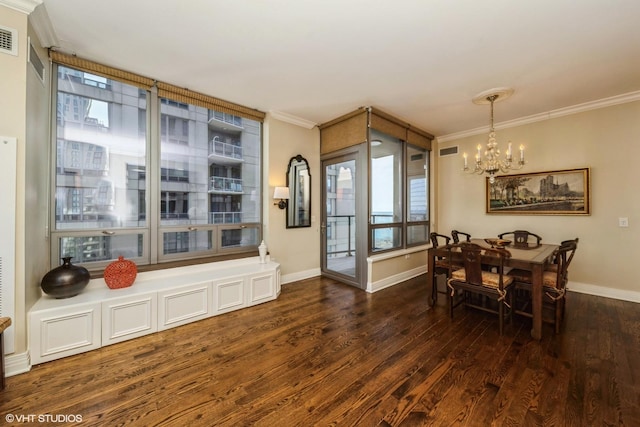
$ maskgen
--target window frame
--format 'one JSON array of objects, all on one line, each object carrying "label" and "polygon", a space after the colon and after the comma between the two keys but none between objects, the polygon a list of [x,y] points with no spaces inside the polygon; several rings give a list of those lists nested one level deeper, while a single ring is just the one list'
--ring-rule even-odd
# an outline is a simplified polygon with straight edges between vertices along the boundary
[{"label": "window frame", "polygon": [[[405,180],[405,215],[404,219],[406,223],[404,228],[405,234],[405,248],[423,245],[429,243],[431,209],[430,198],[430,166],[431,150],[407,142],[405,145],[405,153],[404,157],[405,165],[405,172],[404,176]],[[410,220],[411,213],[410,208],[410,199],[409,195],[412,190],[409,182],[410,176],[409,177],[410,169],[408,166],[409,156],[409,147],[424,152],[425,157],[424,162],[425,194],[425,220]],[[409,227],[421,226],[425,227],[425,231],[424,240],[409,242]]]},{"label": "window frame", "polygon": [[[429,243],[430,219],[430,192],[429,173],[431,150],[385,133],[376,129],[369,128],[368,135],[369,188],[368,219],[368,255],[373,255],[405,249],[412,247],[424,245]],[[373,139],[372,132],[376,132],[379,136],[383,136],[393,141],[399,141],[402,145],[400,166],[401,183],[399,191],[401,197],[400,206],[402,207],[401,220],[388,223],[374,223],[372,208],[372,191],[373,183],[372,150],[370,143]],[[424,171],[425,177],[425,197],[426,219],[410,221],[409,191],[410,193],[408,159],[409,147],[425,153]],[[392,235],[396,229],[400,234],[398,245],[389,248],[379,249],[374,249],[376,229],[392,229]],[[416,226],[426,227],[425,239],[409,243],[409,229]]]},{"label": "window frame", "polygon": [[[161,130],[163,115],[161,105],[163,101],[178,108],[191,108],[179,95],[174,99],[170,95],[159,96],[157,86],[146,87],[131,79],[125,79],[120,82],[138,87],[139,106],[145,103],[145,130],[141,129],[142,123],[138,125],[138,135],[145,131],[145,170],[137,179],[144,179],[143,189],[138,186],[138,205],[144,199],[146,213],[139,212],[138,219],[145,224],[138,227],[114,227],[102,228],[58,227],[56,197],[58,181],[58,161],[61,155],[58,148],[58,130],[61,119],[58,114],[58,98],[59,94],[58,77],[59,67],[65,67],[107,79],[106,87],[112,85],[113,76],[65,62],[53,60],[52,89],[51,132],[50,189],[50,222],[49,226],[51,265],[57,265],[62,256],[61,243],[65,237],[79,238],[96,236],[105,238],[138,235],[142,245],[141,256],[126,257],[139,265],[151,268],[165,268],[162,264],[178,261],[210,262],[235,256],[240,257],[257,251],[263,232],[262,224],[264,196],[263,192],[264,166],[264,114],[255,110],[255,116],[236,116],[233,112],[217,110],[210,105],[194,105],[207,108],[209,117],[221,115],[225,121],[230,120],[236,124],[244,119],[254,120],[255,138],[253,142],[258,157],[256,187],[261,195],[250,211],[252,221],[245,223],[223,223],[163,225],[161,219],[161,194],[174,191],[162,188],[162,179],[182,181],[179,173],[163,165],[159,154],[163,136]],[[164,254],[163,232],[192,232],[194,228],[211,232],[211,247],[206,250],[182,253]],[[243,229],[256,230],[255,241],[245,246],[222,247],[222,237],[225,230]],[[96,275],[110,263],[118,258],[112,252],[111,259],[92,262],[73,262],[84,266]],[[125,180],[132,168],[126,163]],[[207,169],[207,182],[211,178]],[[207,198],[208,212],[211,204]],[[96,143],[90,140],[82,144]],[[95,68],[101,65],[91,63]],[[80,98],[84,95],[77,93]],[[216,99],[201,95],[205,98]]]}]

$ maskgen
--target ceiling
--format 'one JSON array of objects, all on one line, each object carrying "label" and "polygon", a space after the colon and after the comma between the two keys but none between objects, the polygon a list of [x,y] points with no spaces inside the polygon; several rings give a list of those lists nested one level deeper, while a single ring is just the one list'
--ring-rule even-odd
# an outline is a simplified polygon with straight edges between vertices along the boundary
[{"label": "ceiling", "polygon": [[489,107],[472,103],[474,95],[496,87],[513,87],[514,95],[494,107],[496,124],[620,95],[640,92],[640,0],[457,0],[190,0],[111,0],[102,2],[82,0],[44,0],[37,10],[44,8],[53,29],[49,38],[58,50],[251,107],[319,125],[363,106],[374,106],[435,135],[445,137],[489,125]]}]

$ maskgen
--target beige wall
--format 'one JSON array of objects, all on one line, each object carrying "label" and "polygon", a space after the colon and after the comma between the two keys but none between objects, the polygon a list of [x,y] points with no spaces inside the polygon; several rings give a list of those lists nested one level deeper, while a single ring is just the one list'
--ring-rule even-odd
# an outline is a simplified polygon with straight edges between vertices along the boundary
[{"label": "beige wall", "polygon": [[47,51],[41,47],[31,25],[29,25],[29,36],[40,60],[45,66],[45,78],[43,82],[29,63],[26,71],[27,79],[26,140],[25,170],[26,169],[24,190],[25,204],[25,262],[24,272],[26,285],[24,291],[25,307],[28,311],[41,295],[40,286],[40,281],[49,269],[50,249],[48,237],[49,203],[49,170],[50,146],[51,136],[48,116],[51,107],[49,94],[50,90],[50,68]]},{"label": "beige wall", "polygon": [[[408,271],[413,271],[426,270],[427,256],[427,251],[422,249],[415,252],[405,253],[410,251],[402,251],[398,256],[377,261],[373,265],[371,269],[371,277],[368,277],[368,281],[372,283],[380,282],[395,276],[401,276]],[[385,254],[389,256],[392,254]]]},{"label": "beige wall", "polygon": [[[268,115],[265,124],[265,167],[268,178],[264,190],[266,195],[264,208],[265,228],[265,240],[272,258],[281,264],[281,272],[285,282],[320,274],[320,268],[320,191],[321,185],[319,135],[318,128],[309,129],[284,122]],[[274,206],[273,195],[275,186],[286,186],[286,174],[289,160],[299,154],[307,159],[310,168],[312,195],[311,207],[312,213],[312,227],[286,229],[286,212]]]},{"label": "beige wall", "polygon": [[[438,144],[437,149],[458,145],[460,155],[438,158],[436,150],[434,157],[438,163],[436,231],[448,234],[453,228],[468,232],[477,237],[494,236],[498,233],[515,229],[526,229],[541,235],[546,242],[556,243],[566,239],[580,237],[579,247],[571,267],[570,289],[640,302],[640,283],[635,276],[633,266],[638,263],[637,245],[640,240],[640,194],[637,189],[640,152],[640,101],[636,101],[497,131],[498,142],[503,149],[510,139],[516,147],[522,142],[526,147],[527,164],[521,172],[534,172],[587,167],[591,168],[591,216],[489,215],[485,213],[485,178],[477,175],[467,175],[462,172],[462,152],[474,153],[476,144],[486,145],[486,134],[474,136]],[[619,228],[618,217],[628,217],[629,228]]]},{"label": "beige wall", "polygon": [[[18,56],[6,54],[0,54],[0,68],[2,76],[0,80],[0,129],[0,135],[17,138],[17,177],[16,192],[17,202],[15,207],[16,213],[15,296],[15,317],[12,322],[15,334],[15,353],[23,353],[26,349],[26,327],[25,316],[25,198],[24,190],[25,186],[25,156],[26,124],[25,119],[26,104],[27,26],[27,15],[0,5],[0,25],[17,30]],[[1,207],[8,210],[13,207]]]}]

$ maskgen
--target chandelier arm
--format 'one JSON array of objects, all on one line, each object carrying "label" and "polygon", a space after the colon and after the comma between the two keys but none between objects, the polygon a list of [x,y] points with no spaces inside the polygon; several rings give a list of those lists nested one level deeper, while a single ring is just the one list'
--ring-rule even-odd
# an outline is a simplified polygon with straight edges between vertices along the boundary
[{"label": "chandelier arm", "polygon": [[501,163],[500,167],[500,171],[503,173],[507,173],[508,171],[514,169],[508,165],[502,165]]}]

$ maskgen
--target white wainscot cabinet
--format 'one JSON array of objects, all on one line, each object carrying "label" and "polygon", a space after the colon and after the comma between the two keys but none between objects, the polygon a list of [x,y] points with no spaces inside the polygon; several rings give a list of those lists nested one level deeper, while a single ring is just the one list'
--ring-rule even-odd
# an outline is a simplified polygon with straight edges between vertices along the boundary
[{"label": "white wainscot cabinet", "polygon": [[44,294],[29,312],[29,335],[31,364],[37,364],[84,352],[228,312],[273,300],[280,294],[280,269],[278,263],[270,262],[261,265],[256,257],[240,260],[229,261],[141,273],[130,288],[112,290],[107,287],[103,279],[94,279],[79,296],[58,300]]}]

